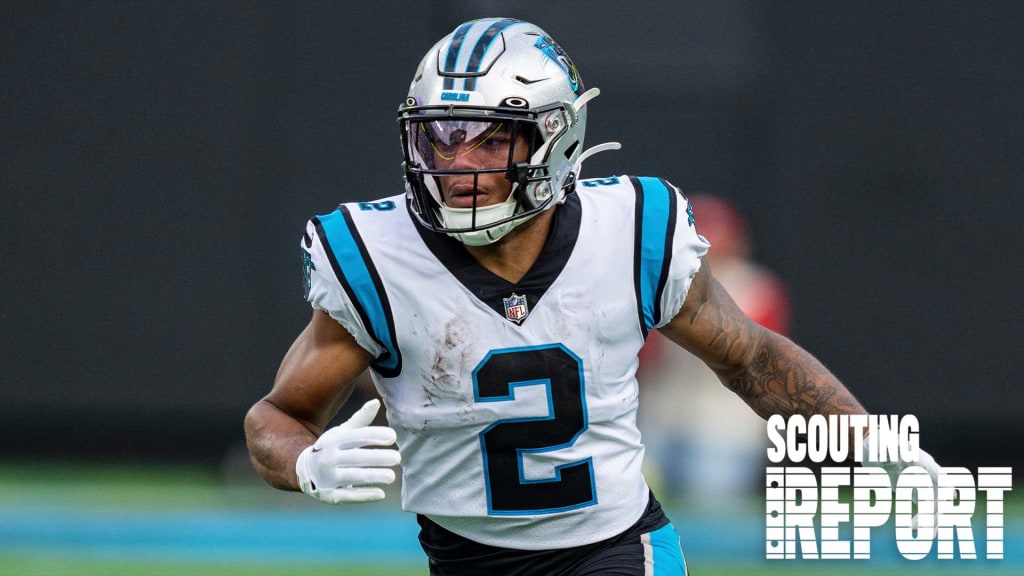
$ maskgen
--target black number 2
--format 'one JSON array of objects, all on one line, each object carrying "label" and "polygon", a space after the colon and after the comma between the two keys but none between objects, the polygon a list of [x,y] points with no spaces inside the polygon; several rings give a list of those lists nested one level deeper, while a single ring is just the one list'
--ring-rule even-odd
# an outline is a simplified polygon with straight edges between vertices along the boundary
[{"label": "black number 2", "polygon": [[592,457],[554,467],[554,477],[530,480],[524,475],[524,454],[540,454],[571,447],[587,427],[583,371],[580,358],[559,343],[537,347],[494,350],[482,360],[473,373],[476,402],[516,402],[516,388],[527,386],[546,386],[548,411],[547,415],[499,420],[480,433],[489,511],[490,515],[517,515],[553,513],[597,504]]}]

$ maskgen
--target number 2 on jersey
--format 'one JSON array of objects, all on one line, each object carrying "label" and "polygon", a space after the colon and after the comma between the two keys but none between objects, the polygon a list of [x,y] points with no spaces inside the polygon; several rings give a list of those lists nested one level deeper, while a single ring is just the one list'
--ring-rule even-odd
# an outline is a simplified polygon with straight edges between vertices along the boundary
[{"label": "number 2 on jersey", "polygon": [[515,388],[527,386],[546,386],[548,411],[547,415],[499,420],[480,433],[489,515],[547,514],[592,505],[597,502],[592,458],[554,466],[554,477],[529,480],[524,472],[524,455],[540,455],[572,446],[587,426],[582,360],[559,343],[537,347],[494,350],[482,360],[473,373],[476,402],[516,402]]}]

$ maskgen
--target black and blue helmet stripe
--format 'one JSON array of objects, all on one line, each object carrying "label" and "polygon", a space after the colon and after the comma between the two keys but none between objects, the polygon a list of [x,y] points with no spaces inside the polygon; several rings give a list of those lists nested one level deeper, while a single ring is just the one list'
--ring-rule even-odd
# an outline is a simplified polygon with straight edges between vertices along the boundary
[{"label": "black and blue helmet stripe", "polygon": [[[475,90],[476,80],[475,76],[481,73],[480,68],[488,51],[499,34],[511,26],[523,22],[519,20],[507,18],[498,20],[480,20],[466,23],[460,26],[453,34],[446,53],[441,71],[445,77],[443,87],[446,91],[455,89],[455,77],[464,77],[462,89],[468,91]],[[467,38],[479,28],[483,29],[470,49],[466,42]],[[460,57],[465,53],[469,55],[463,58],[465,65],[459,66]]]}]

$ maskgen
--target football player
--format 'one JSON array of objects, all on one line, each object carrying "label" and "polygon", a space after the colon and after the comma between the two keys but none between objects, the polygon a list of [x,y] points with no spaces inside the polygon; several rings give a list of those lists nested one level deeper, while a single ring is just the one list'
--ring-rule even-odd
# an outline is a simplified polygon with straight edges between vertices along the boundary
[{"label": "football player", "polygon": [[[644,450],[636,424],[638,352],[653,329],[698,356],[760,415],[864,413],[864,408],[828,370],[800,347],[744,317],[701,260],[710,246],[698,233],[688,199],[672,184],[657,177],[580,178],[581,164],[592,152],[619,147],[614,143],[584,149],[588,104],[599,92],[585,87],[573,62],[550,36],[533,24],[515,19],[485,19],[463,23],[432,47],[420,63],[398,115],[404,156],[405,194],[341,205],[337,210],[311,219],[301,240],[307,298],[313,307],[312,319],[285,356],[271,392],[252,407],[244,423],[255,468],[273,487],[302,491],[329,504],[381,500],[400,462],[402,508],[417,515],[431,574],[685,574],[679,538],[641,473]],[[380,403],[372,399],[344,424],[324,430],[368,367],[385,406],[388,426],[372,426]]]}]

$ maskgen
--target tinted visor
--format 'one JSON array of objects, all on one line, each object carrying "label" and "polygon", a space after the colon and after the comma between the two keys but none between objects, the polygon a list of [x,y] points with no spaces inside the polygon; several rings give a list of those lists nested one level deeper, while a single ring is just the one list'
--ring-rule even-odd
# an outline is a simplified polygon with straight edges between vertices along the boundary
[{"label": "tinted visor", "polygon": [[412,147],[423,161],[427,169],[436,170],[474,168],[481,169],[505,169],[513,156],[516,142],[516,122],[509,120],[483,121],[477,120],[444,119],[440,120],[410,120],[409,131]]}]

